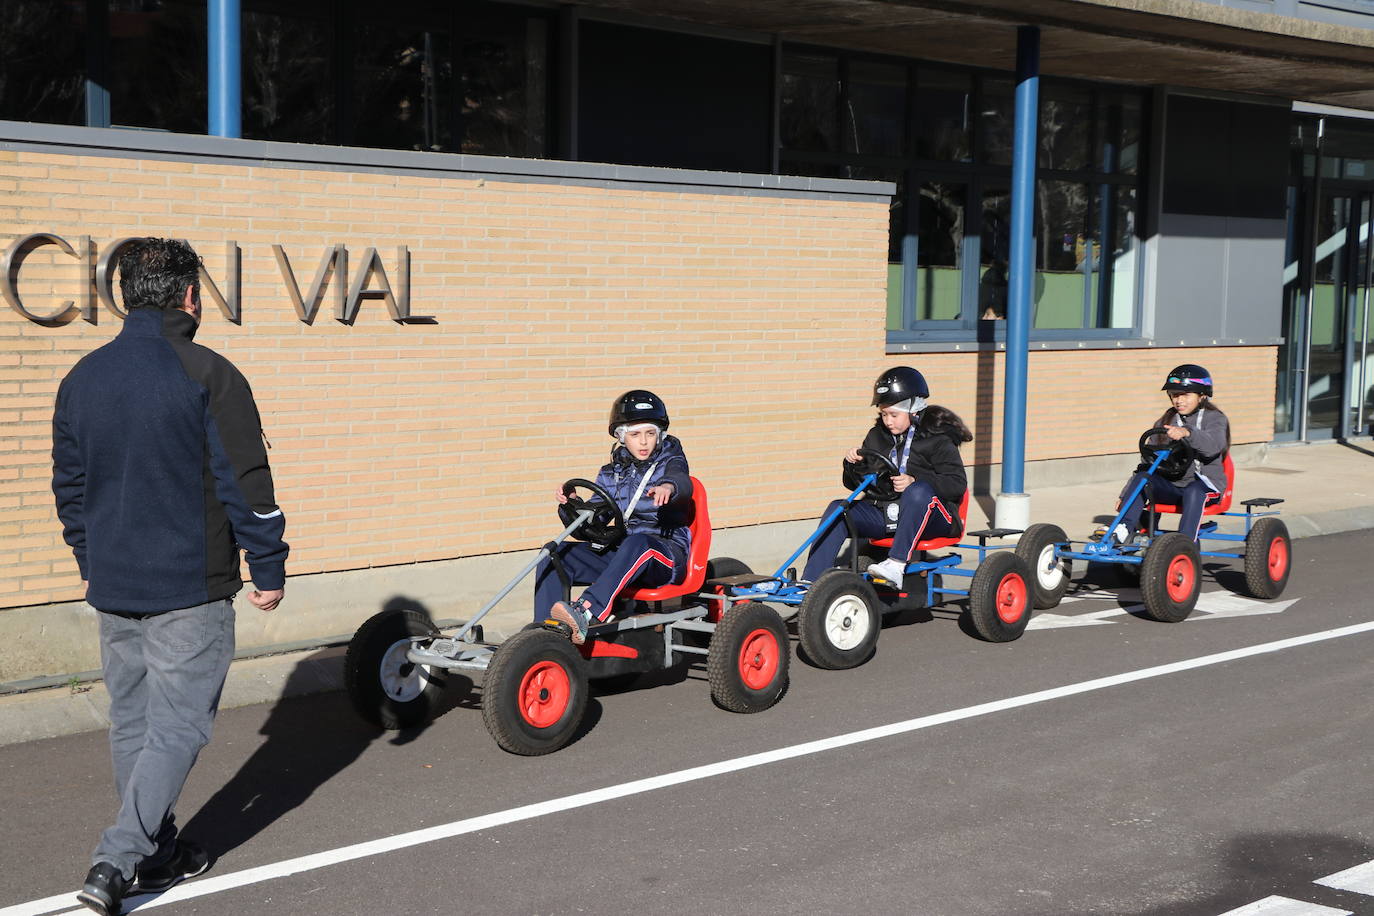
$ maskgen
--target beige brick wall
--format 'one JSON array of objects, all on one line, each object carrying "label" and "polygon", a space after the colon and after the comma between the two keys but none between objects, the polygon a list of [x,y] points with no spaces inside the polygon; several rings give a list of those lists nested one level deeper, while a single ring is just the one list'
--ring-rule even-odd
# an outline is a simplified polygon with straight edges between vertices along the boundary
[{"label": "beige brick wall", "polygon": [[[960,411],[979,437],[964,453],[971,464],[1000,461],[1002,356],[990,353],[884,355],[887,207],[862,201],[400,175],[0,151],[0,246],[35,231],[90,238],[97,254],[120,237],[146,234],[185,237],[198,247],[221,290],[226,282],[224,242],[232,238],[242,250],[243,318],[239,327],[223,319],[210,301],[198,340],[230,357],[250,379],[263,414],[280,500],[287,514],[291,574],[319,573],[487,554],[531,547],[553,534],[552,489],[566,477],[591,475],[608,453],[604,422],[612,397],[629,387],[650,387],[666,398],[696,475],[707,483],[717,528],[812,517],[833,493],[839,453],[859,440],[869,422],[868,391],[875,374],[890,363],[909,362],[931,377],[934,401]],[[97,323],[38,324],[0,308],[0,608],[79,600],[79,583],[51,504],[49,421],[56,384],[77,358],[117,334],[120,321],[97,303]],[[1216,375],[1239,442],[1267,440],[1271,433],[1275,349],[1040,351],[1031,353],[1028,460],[1125,452],[1165,405],[1157,390],[1164,372],[1178,362],[1200,360]],[[328,293],[313,324],[298,321],[270,247],[283,244],[303,292],[328,245],[347,244],[355,267],[366,247],[377,247],[394,288],[399,244],[410,247],[412,310],[436,323],[397,325],[378,300],[365,300],[354,326],[335,322]],[[41,313],[82,294],[79,263],[46,245],[30,253],[16,279],[26,307]]]}]

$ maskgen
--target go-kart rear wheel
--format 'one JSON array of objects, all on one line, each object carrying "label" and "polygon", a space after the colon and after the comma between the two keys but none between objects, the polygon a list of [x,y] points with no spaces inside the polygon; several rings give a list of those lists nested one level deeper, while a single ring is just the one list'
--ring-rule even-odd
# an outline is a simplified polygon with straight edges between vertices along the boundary
[{"label": "go-kart rear wheel", "polygon": [[789,651],[787,633],[782,619],[774,609],[757,602],[749,602],[729,608],[715,628],[708,647],[708,676],[712,697],[722,708],[739,713],[754,713],[769,708],[780,699],[788,684]]},{"label": "go-kart rear wheel", "polygon": [[1244,566],[1247,590],[1255,597],[1263,599],[1277,598],[1284,591],[1291,571],[1291,542],[1286,526],[1280,519],[1273,517],[1264,517],[1257,520],[1246,537]]},{"label": "go-kart rear wheel", "polygon": [[1167,532],[1154,539],[1146,550],[1140,568],[1140,587],[1146,616],[1159,622],[1181,622],[1191,614],[1200,593],[1201,583],[1200,553],[1197,543],[1179,532]]},{"label": "go-kart rear wheel", "polygon": [[708,560],[705,576],[706,580],[731,576],[752,574],[753,570],[744,562],[731,557],[719,557]]},{"label": "go-kart rear wheel", "polygon": [[1007,642],[1017,639],[1024,631],[1031,617],[1031,575],[1024,561],[1011,550],[997,550],[989,553],[975,572],[969,587],[969,619],[978,635],[989,642]]},{"label": "go-kart rear wheel", "polygon": [[796,623],[801,645],[808,659],[818,667],[833,670],[853,668],[867,661],[874,652],[881,628],[880,603],[873,586],[860,575],[849,570],[837,568],[825,571],[809,588],[798,609]]},{"label": "go-kart rear wheel", "polygon": [[573,736],[582,719],[589,693],[585,661],[565,634],[541,628],[518,631],[498,647],[493,656],[483,683],[482,711],[485,724],[500,747],[514,754],[529,756],[548,754],[565,746]]},{"label": "go-kart rear wheel", "polygon": [[1070,559],[1056,556],[1056,546],[1068,541],[1067,535],[1060,526],[1039,523],[1030,526],[1021,536],[1014,551],[1023,560],[1031,574],[1030,581],[1033,591],[1033,607],[1037,609],[1048,609],[1056,607],[1062,599],[1070,584],[1072,568]]},{"label": "go-kart rear wheel", "polygon": [[352,704],[362,718],[384,729],[393,730],[421,726],[432,720],[444,687],[443,672],[409,662],[406,656],[414,637],[437,636],[439,632],[427,615],[412,609],[381,611],[361,625],[349,643],[344,662],[344,682]]}]

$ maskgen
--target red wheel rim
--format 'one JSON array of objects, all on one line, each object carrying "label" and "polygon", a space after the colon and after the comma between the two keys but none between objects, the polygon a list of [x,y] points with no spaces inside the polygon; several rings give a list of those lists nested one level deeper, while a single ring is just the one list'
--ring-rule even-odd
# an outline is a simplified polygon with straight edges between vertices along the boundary
[{"label": "red wheel rim", "polygon": [[520,714],[525,721],[536,728],[546,728],[554,725],[562,718],[568,707],[572,692],[571,680],[566,670],[554,661],[541,661],[530,667],[523,676],[517,696]]},{"label": "red wheel rim", "polygon": [[1281,537],[1276,537],[1270,542],[1268,551],[1267,566],[1269,576],[1272,581],[1280,581],[1286,573],[1289,561],[1289,553],[1287,540]]},{"label": "red wheel rim", "polygon": [[738,671],[745,686],[752,690],[762,690],[772,682],[779,668],[780,654],[778,642],[774,634],[769,629],[759,628],[749,633],[742,642],[738,657]]},{"label": "red wheel rim", "polygon": [[1182,602],[1187,600],[1191,597],[1196,581],[1196,571],[1192,559],[1185,554],[1181,554],[1174,557],[1170,563],[1166,579],[1166,590],[1171,600],[1175,602]]},{"label": "red wheel rim", "polygon": [[1019,573],[1009,573],[1001,579],[996,591],[996,607],[999,618],[1006,624],[1015,624],[1021,619],[1025,612],[1027,604],[1027,589],[1025,580]]}]

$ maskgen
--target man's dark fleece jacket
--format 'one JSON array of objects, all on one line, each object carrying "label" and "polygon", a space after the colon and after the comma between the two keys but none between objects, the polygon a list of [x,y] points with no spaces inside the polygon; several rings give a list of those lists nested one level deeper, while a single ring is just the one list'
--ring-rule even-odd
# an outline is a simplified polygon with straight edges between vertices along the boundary
[{"label": "man's dark fleece jacket", "polygon": [[229,597],[241,590],[239,547],[245,551],[254,584],[263,591],[283,588],[288,545],[283,540],[285,521],[275,500],[258,411],[246,379],[227,359],[192,341],[198,323],[184,310],[132,309],[115,339],[81,359],[59,386],[53,423],[53,489],[65,537],[88,584],[87,601],[98,610],[144,614],[171,611]]}]

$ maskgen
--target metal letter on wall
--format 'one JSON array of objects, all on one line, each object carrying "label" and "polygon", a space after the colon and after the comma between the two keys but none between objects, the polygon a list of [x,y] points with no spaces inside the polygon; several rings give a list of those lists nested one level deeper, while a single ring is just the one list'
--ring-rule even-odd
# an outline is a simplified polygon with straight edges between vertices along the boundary
[{"label": "metal letter on wall", "polygon": [[116,304],[113,293],[113,266],[123,246],[138,240],[142,237],[124,237],[113,242],[102,251],[96,265],[95,284],[97,292],[102,302],[109,311],[121,318],[127,317],[127,313]]},{"label": "metal letter on wall", "polygon": [[[355,322],[361,298],[381,298],[387,306],[391,319],[399,323],[429,323],[434,320],[428,316],[412,316],[410,310],[410,254],[406,246],[398,246],[397,253],[398,262],[397,291],[393,291],[382,261],[375,248],[367,248],[349,290],[345,311],[335,317],[342,322],[350,325]],[[381,286],[373,288],[364,288],[365,283],[374,270]]]},{"label": "metal letter on wall", "polygon": [[312,324],[319,308],[323,291],[332,268],[338,279],[335,288],[335,315],[342,315],[345,310],[345,297],[347,277],[347,250],[341,243],[326,250],[304,300],[283,246],[274,243],[272,247],[280,271],[299,319],[306,324]]},{"label": "metal letter on wall", "polygon": [[89,293],[90,283],[89,261],[90,241],[88,236],[79,237],[79,251],[75,249],[62,237],[49,233],[34,233],[15,240],[6,251],[0,266],[0,293],[11,307],[23,317],[40,324],[62,324],[69,320],[69,315],[76,303],[72,300],[65,300],[53,313],[46,315],[35,314],[25,307],[19,295],[16,282],[19,267],[26,253],[44,243],[56,245],[63,253],[77,259],[81,266],[81,306],[78,311],[87,321],[94,322],[93,303]]},{"label": "metal letter on wall", "polygon": [[225,318],[235,324],[241,324],[241,262],[240,251],[236,243],[231,240],[226,243],[225,263],[228,274],[228,297],[223,295],[203,265],[199,269],[199,278],[204,289],[216,303]]}]

